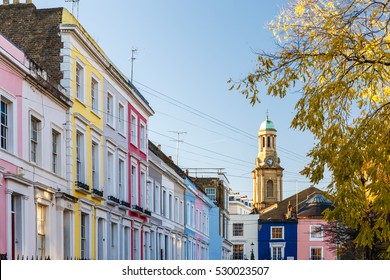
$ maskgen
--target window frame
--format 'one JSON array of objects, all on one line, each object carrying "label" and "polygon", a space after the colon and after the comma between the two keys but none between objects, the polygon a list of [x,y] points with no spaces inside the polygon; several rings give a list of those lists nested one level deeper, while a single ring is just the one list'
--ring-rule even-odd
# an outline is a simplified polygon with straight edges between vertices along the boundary
[{"label": "window frame", "polygon": [[76,181],[80,182],[85,183],[85,174],[85,135],[82,131],[78,130],[76,130],[76,140],[75,138],[76,143],[75,148],[76,146],[76,158],[75,156],[76,164]]},{"label": "window frame", "polygon": [[[31,113],[30,118],[30,162],[34,163],[38,165],[40,164],[41,143],[41,127],[42,121],[38,117]],[[35,130],[34,127],[34,122],[36,125]],[[35,138],[34,136],[35,133]]]},{"label": "window frame", "polygon": [[[270,236],[271,240],[283,240],[284,238],[284,226],[271,226],[270,229]],[[273,230],[276,229],[274,230],[279,229],[281,229],[281,237],[280,237],[275,236],[274,238],[274,234]],[[277,234],[279,235],[279,233],[274,233]]]},{"label": "window frame", "polygon": [[240,237],[244,236],[244,223],[233,223],[232,226],[232,236],[237,237],[235,236],[240,236]]},{"label": "window frame", "polygon": [[131,112],[131,134],[130,141],[133,146],[138,147],[138,116],[133,112]]},{"label": "window frame", "polygon": [[[323,260],[324,258],[324,250],[323,246],[310,246],[310,260]],[[315,255],[313,254],[313,250],[316,250],[319,249],[321,250],[321,254],[319,255]],[[315,256],[316,256],[316,258],[312,258]]]},{"label": "window frame", "polygon": [[83,104],[85,103],[85,65],[78,60],[76,61],[75,76],[75,98]]},{"label": "window frame", "polygon": [[216,201],[216,195],[217,191],[216,188],[205,188],[205,192],[207,196],[208,196],[210,200],[215,201]]},{"label": "window frame", "polygon": [[93,140],[92,139],[91,148],[91,162],[92,184],[92,188],[95,189],[100,190],[99,169],[100,171],[99,162],[99,144],[97,141]]},{"label": "window frame", "polygon": [[[323,229],[323,225],[315,224],[317,225],[310,225],[310,241],[323,241],[323,235],[324,231]],[[320,228],[320,230],[315,230],[315,228]],[[321,236],[316,236],[316,234],[318,234]]]},{"label": "window frame", "polygon": [[93,75],[91,76],[90,89],[91,107],[92,112],[99,116],[99,94],[100,84],[99,79],[98,79]]},{"label": "window frame", "polygon": [[118,132],[121,133],[124,137],[126,134],[126,107],[122,102],[118,102]]},{"label": "window frame", "polygon": [[112,128],[115,129],[115,125],[114,118],[115,120],[114,104],[115,102],[114,95],[107,91],[105,111],[106,117],[106,124]]},{"label": "window frame", "polygon": [[139,135],[140,141],[140,150],[145,153],[146,153],[147,149],[147,128],[145,122],[141,121],[140,122],[140,137]]},{"label": "window frame", "polygon": [[[12,140],[10,139],[11,137],[11,131],[10,122],[12,126],[12,107],[13,103],[7,98],[2,95],[0,97],[0,149],[7,150],[5,151],[10,151]],[[4,105],[5,111],[4,113],[3,111],[3,103]],[[3,147],[3,142],[5,143],[5,147]],[[3,136],[3,131],[5,132],[4,134]],[[4,122],[3,124],[3,120],[5,120]]]},{"label": "window frame", "polygon": [[61,158],[60,160],[61,154],[61,133],[56,129],[52,128],[52,143],[51,148],[52,146],[51,157],[51,171],[56,174],[59,175],[61,172]]}]

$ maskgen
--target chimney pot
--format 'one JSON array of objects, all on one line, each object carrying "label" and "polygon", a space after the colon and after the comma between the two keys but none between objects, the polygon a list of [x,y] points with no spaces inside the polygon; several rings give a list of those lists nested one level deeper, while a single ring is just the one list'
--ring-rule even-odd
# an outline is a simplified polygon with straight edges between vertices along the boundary
[{"label": "chimney pot", "polygon": [[157,146],[160,151],[161,149],[161,144],[157,144],[159,145]]}]

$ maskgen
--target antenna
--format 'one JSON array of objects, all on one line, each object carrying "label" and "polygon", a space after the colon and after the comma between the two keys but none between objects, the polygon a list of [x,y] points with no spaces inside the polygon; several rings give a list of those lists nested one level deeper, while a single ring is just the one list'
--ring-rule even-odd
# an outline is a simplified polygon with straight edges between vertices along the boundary
[{"label": "antenna", "polygon": [[179,163],[179,143],[181,142],[185,142],[182,140],[180,140],[180,134],[187,134],[187,132],[179,131],[169,131],[169,132],[177,134],[177,140],[173,140],[171,141],[176,141],[177,143],[176,160],[176,165],[179,166],[178,161]]},{"label": "antenna", "polygon": [[135,54],[137,53],[138,49],[133,47],[131,51],[131,58],[128,60],[131,60],[131,83],[133,83],[133,68],[134,60],[136,59]]},{"label": "antenna", "polygon": [[[79,1],[81,0],[65,0],[65,2],[72,2],[72,13],[76,18],[78,21],[79,15]],[[77,11],[77,15],[75,16],[74,11],[75,7]]]}]

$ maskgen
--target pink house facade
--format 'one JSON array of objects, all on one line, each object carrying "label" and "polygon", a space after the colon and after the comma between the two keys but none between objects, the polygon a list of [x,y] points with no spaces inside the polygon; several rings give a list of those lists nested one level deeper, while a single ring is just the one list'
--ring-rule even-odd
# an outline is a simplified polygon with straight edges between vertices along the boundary
[{"label": "pink house facade", "polygon": [[324,229],[327,223],[323,218],[323,211],[328,208],[332,207],[330,201],[325,198],[322,194],[317,194],[306,202],[304,206],[300,210],[298,214],[297,239],[298,237],[297,260],[337,260],[336,251],[336,245],[332,244]]},{"label": "pink house facade", "polygon": [[[10,258],[9,253],[16,251],[15,245],[7,246],[7,238],[12,233],[7,226],[7,217],[6,213],[10,213],[12,207],[9,203],[12,193],[9,188],[9,185],[12,184],[12,177],[21,172],[13,159],[22,156],[23,150],[21,135],[22,126],[21,123],[21,118],[17,118],[22,107],[22,98],[23,78],[22,80],[23,70],[24,54],[15,46],[0,34],[0,88],[1,110],[0,170],[0,254],[4,257]],[[20,68],[15,68],[16,64]]]},{"label": "pink house facade", "polygon": [[138,91],[134,87],[134,100],[129,100],[128,105],[128,157],[128,171],[129,201],[131,205],[130,215],[132,218],[131,246],[133,249],[131,253],[132,260],[150,259],[145,254],[144,246],[146,243],[150,244],[150,237],[146,237],[150,230],[147,222],[149,214],[145,214],[148,210],[148,197],[147,188],[148,166],[148,143],[147,126],[149,117],[153,115],[154,111],[150,108],[148,103]]},{"label": "pink house facade", "polygon": [[318,259],[325,260],[336,260],[336,255],[335,246],[330,245],[327,241],[327,237],[322,230],[327,222],[323,220],[319,219],[298,219],[298,260],[314,260]]},{"label": "pink house facade", "polygon": [[0,97],[1,101],[0,136],[0,248],[1,258],[13,259],[24,258],[49,258],[54,259],[61,258],[65,246],[71,247],[62,233],[61,204],[65,203],[59,194],[66,191],[65,166],[65,147],[64,138],[65,132],[63,125],[66,121],[67,112],[72,102],[64,96],[64,90],[51,83],[45,71],[27,57],[22,51],[6,38],[0,34]]}]

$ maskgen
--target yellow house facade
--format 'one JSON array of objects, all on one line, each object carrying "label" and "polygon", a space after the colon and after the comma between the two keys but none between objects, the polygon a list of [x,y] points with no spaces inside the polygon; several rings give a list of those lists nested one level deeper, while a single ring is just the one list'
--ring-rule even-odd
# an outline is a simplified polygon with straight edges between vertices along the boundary
[{"label": "yellow house facade", "polygon": [[106,216],[103,197],[104,191],[103,136],[103,68],[98,58],[105,56],[103,52],[92,39],[73,16],[67,10],[63,8],[61,30],[63,44],[63,52],[64,62],[62,66],[64,74],[64,79],[68,79],[67,83],[70,89],[70,94],[73,104],[70,120],[71,132],[71,158],[72,187],[74,196],[79,200],[75,208],[74,221],[74,257],[82,259],[96,259],[97,237],[97,226],[96,219],[100,211],[102,216]]}]

